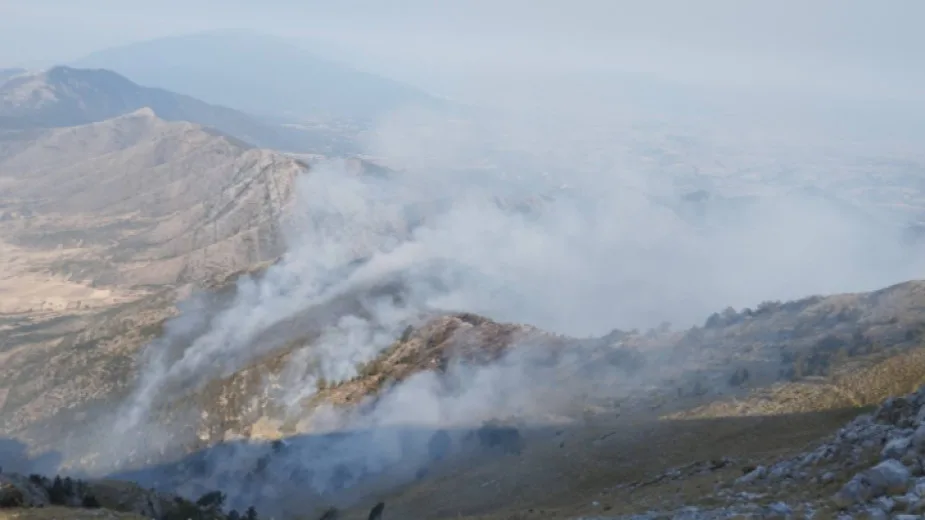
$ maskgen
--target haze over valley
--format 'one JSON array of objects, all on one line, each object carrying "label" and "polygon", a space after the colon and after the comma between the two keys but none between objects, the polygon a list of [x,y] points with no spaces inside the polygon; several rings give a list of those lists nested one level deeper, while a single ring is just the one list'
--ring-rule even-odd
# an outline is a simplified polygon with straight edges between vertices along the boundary
[{"label": "haze over valley", "polygon": [[[505,2],[434,8],[408,0],[406,17],[362,1],[353,9],[231,3],[216,12],[208,2],[189,1],[184,14],[94,0],[81,9],[41,0],[41,7],[0,6],[0,322],[0,518],[235,518],[523,519],[710,518],[878,518],[925,512],[919,428],[925,372],[925,113],[913,48],[925,42],[908,22],[921,8],[898,0],[893,7],[845,2],[837,25],[821,10],[789,2],[758,8],[714,0],[693,11],[678,1],[646,8],[585,1],[557,14],[552,3]],[[85,30],[62,23],[67,16],[89,20]],[[847,33],[869,42],[862,53]]]}]

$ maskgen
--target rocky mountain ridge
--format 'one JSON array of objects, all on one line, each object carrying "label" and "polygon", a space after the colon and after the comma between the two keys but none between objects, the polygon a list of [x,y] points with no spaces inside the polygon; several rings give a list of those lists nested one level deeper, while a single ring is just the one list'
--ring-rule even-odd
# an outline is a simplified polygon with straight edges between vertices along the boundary
[{"label": "rocky mountain ridge", "polygon": [[241,30],[218,30],[160,38],[102,50],[77,60],[74,66],[112,69],[141,83],[157,86],[263,115],[290,117],[301,120],[332,117],[339,120],[371,119],[407,105],[437,106],[441,101],[411,86],[374,74],[361,71],[342,63],[326,59],[282,38]]},{"label": "rocky mountain ridge", "polygon": [[270,151],[249,147],[190,123],[167,122],[157,117],[150,109],[142,109],[123,116],[82,126],[7,134],[0,144],[0,163],[5,181],[0,189],[0,213],[6,221],[2,241],[22,250],[59,249],[51,269],[71,277],[106,284],[161,284],[201,278],[204,272],[228,262],[225,273],[278,256],[279,237],[276,231],[285,206],[290,201],[295,177],[308,168],[304,163]]},{"label": "rocky mountain ridge", "polygon": [[174,301],[188,290],[183,287],[221,280],[233,273],[277,258],[282,250],[281,222],[291,202],[296,179],[309,169],[305,163],[279,153],[252,147],[189,122],[165,122],[148,108],[111,119],[74,127],[8,131],[0,141],[0,260],[5,266],[0,282],[4,296],[0,309],[0,424],[4,431],[16,430],[21,421],[33,421],[105,396],[128,383],[139,347],[160,333],[165,319],[175,313]]}]

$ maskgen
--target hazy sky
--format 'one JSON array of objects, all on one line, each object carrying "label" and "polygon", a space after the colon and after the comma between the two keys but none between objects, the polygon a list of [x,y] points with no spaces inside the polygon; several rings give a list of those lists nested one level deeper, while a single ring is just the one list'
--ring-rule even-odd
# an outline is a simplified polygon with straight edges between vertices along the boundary
[{"label": "hazy sky", "polygon": [[605,0],[468,0],[455,2],[431,0],[262,0],[161,0],[157,2],[114,0],[0,0],[0,64],[37,66],[76,58],[93,50],[159,36],[221,28],[248,28],[289,38],[351,59],[354,63],[435,90],[450,91],[463,85],[490,90],[499,82],[554,72],[626,70],[709,84],[794,89],[916,99],[925,81],[925,67],[921,66],[925,35],[920,26],[925,17],[925,3],[920,0],[816,0],[808,1],[662,0],[631,1]]}]

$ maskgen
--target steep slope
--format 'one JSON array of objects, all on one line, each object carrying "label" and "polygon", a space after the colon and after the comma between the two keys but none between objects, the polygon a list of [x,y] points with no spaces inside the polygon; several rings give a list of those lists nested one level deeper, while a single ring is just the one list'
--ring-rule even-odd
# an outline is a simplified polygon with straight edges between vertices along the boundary
[{"label": "steep slope", "polygon": [[75,62],[73,66],[112,69],[140,83],[168,89],[258,114],[304,118],[370,118],[408,104],[434,105],[438,100],[409,86],[323,59],[278,38],[242,31],[225,30],[156,39],[100,51]]},{"label": "steep slope", "polygon": [[303,163],[270,151],[251,147],[189,123],[171,123],[160,119],[148,108],[109,120],[75,127],[7,133],[0,143],[0,171],[4,172],[0,193],[0,213],[6,221],[0,239],[21,254],[58,250],[45,261],[34,256],[28,270],[49,272],[95,284],[123,285],[171,284],[230,273],[279,254],[278,220],[292,192],[295,176],[306,168]]},{"label": "steep slope", "polygon": [[296,177],[307,171],[304,163],[277,153],[251,147],[193,124],[161,121],[147,108],[109,120],[75,127],[7,132],[0,144],[0,219],[0,262],[4,266],[0,280],[0,430],[10,433],[48,417],[63,417],[62,429],[47,429],[50,439],[60,439],[68,420],[80,422],[81,405],[110,403],[132,380],[139,348],[161,333],[165,319],[176,314],[175,301],[185,293],[174,286],[206,283],[277,258],[282,249],[279,227],[291,201]]},{"label": "steep slope", "polygon": [[347,143],[330,132],[303,130],[262,122],[248,115],[222,106],[212,105],[191,97],[156,88],[143,87],[112,71],[100,69],[81,69],[59,66],[39,73],[18,75],[0,85],[0,128],[42,128],[79,125],[108,119],[147,107],[153,110],[159,117],[169,121],[187,121],[213,128],[257,146],[304,152],[325,153],[342,150]]}]

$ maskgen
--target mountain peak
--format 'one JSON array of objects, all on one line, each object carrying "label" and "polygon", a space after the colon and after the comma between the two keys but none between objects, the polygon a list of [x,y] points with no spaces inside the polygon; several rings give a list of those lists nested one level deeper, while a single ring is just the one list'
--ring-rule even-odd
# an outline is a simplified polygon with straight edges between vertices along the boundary
[{"label": "mountain peak", "polygon": [[138,118],[153,119],[157,118],[156,112],[150,107],[146,106],[136,110],[125,115],[125,117]]},{"label": "mountain peak", "polygon": [[82,69],[64,65],[59,65],[38,73],[16,75],[5,82],[0,82],[0,118],[5,126],[29,128],[71,126],[103,121],[122,116],[137,118],[156,118],[168,121],[185,121],[211,128],[251,146],[280,149],[293,152],[330,153],[336,138],[318,132],[312,133],[263,122],[251,116],[226,107],[213,105],[188,96],[161,89],[142,86],[115,72],[104,69]]},{"label": "mountain peak", "polygon": [[62,66],[56,66],[41,72],[14,76],[0,86],[0,115],[28,120],[31,126],[69,126],[104,120],[129,112],[147,104],[139,102],[139,95],[144,89],[112,71],[104,70],[85,70]]},{"label": "mountain peak", "polygon": [[320,116],[351,118],[367,118],[396,109],[408,104],[427,105],[439,102],[436,98],[411,86],[327,59],[284,39],[241,30],[225,30],[166,37],[99,51],[77,61],[73,65],[81,67],[111,69],[139,83],[174,91],[257,114],[290,117],[310,118]]},{"label": "mountain peak", "polygon": [[48,69],[41,74],[45,81],[51,85],[77,87],[81,85],[88,86],[95,88],[126,89],[139,88],[139,86],[123,76],[110,70],[98,68],[94,69],[83,69],[75,68],[64,65],[57,65]]}]

